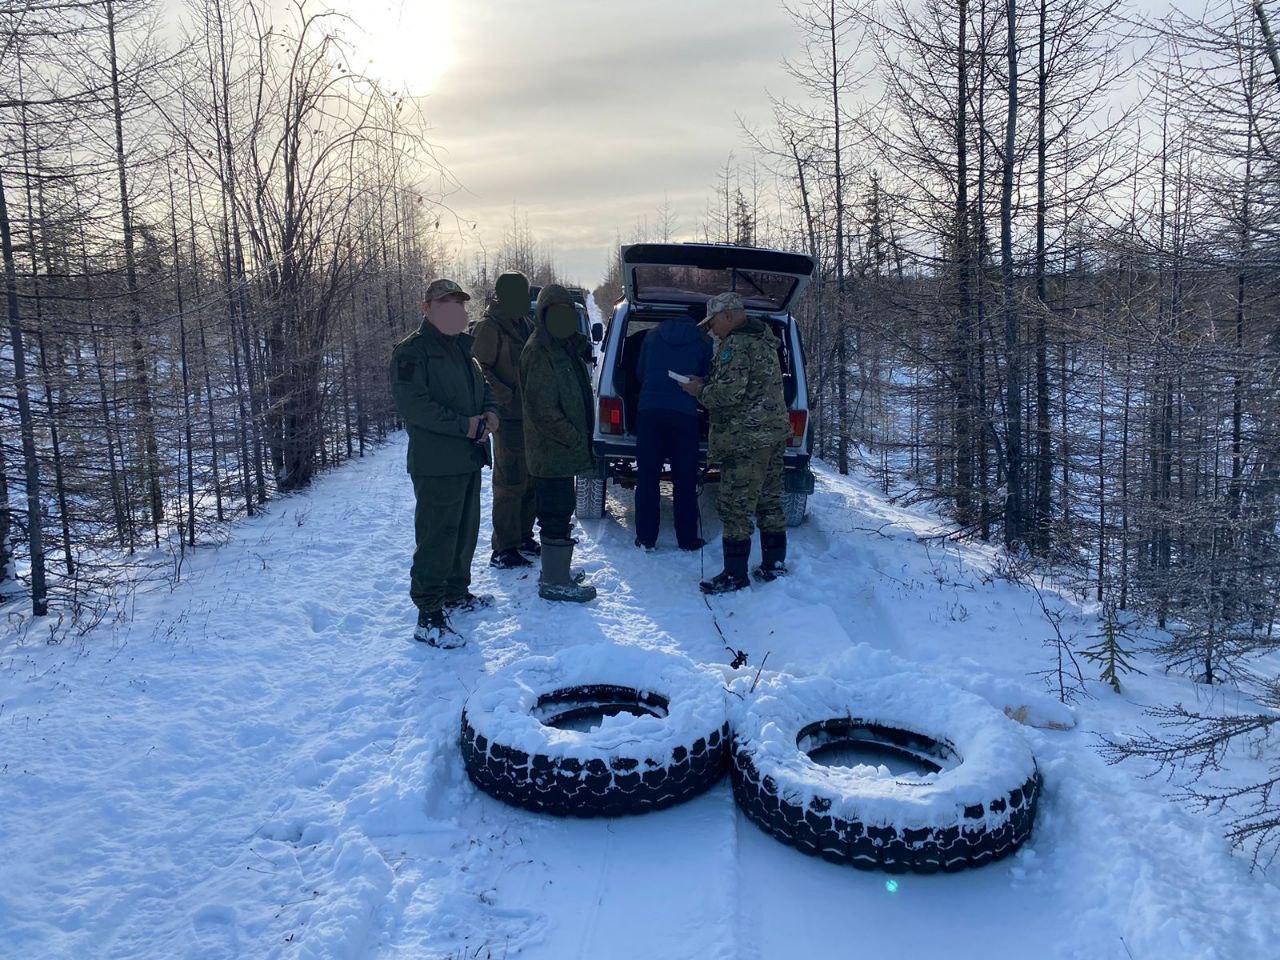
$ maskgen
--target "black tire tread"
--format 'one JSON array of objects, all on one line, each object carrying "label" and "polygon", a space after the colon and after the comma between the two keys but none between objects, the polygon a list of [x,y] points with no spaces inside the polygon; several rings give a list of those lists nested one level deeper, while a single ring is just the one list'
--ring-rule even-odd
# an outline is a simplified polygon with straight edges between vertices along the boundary
[{"label": "black tire tread", "polygon": [[659,810],[686,801],[712,787],[724,774],[728,766],[730,737],[728,725],[698,737],[686,746],[675,746],[667,763],[619,757],[586,761],[525,752],[488,740],[474,728],[464,708],[461,725],[461,747],[467,775],[476,786],[496,799],[532,811],[560,816],[585,817],[629,815]]},{"label": "black tire tread", "polygon": [[[755,765],[751,753],[734,739],[731,775],[734,797],[747,818],[773,837],[808,854],[863,869],[900,873],[952,872],[993,862],[1015,852],[1031,835],[1041,787],[1038,770],[1021,786],[985,804],[965,809],[962,821],[956,825],[915,829],[869,825],[830,814],[830,801],[817,797],[804,807],[782,796],[774,779]],[[986,810],[1009,814],[999,829],[988,830],[981,821]]]}]

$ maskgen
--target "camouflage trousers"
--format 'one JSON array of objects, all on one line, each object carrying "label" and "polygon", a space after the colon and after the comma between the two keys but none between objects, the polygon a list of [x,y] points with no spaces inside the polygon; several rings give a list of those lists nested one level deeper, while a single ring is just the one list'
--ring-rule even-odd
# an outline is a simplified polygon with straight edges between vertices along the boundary
[{"label": "camouflage trousers", "polygon": [[535,501],[533,485],[527,473],[522,420],[502,420],[499,431],[494,435],[494,464],[492,480],[493,496],[492,522],[493,528],[491,545],[494,553],[518,548],[525,539],[532,537],[535,514]]},{"label": "camouflage trousers", "polygon": [[785,532],[785,516],[783,508],[783,453],[785,441],[780,442],[727,458],[721,463],[721,479],[718,495],[718,511],[722,521],[725,541],[749,541],[752,534],[752,515],[761,532]]}]

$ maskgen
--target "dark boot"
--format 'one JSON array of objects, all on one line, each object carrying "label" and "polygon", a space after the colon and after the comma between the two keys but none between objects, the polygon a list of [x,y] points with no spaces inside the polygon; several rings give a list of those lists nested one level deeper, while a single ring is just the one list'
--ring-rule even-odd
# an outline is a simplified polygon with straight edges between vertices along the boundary
[{"label": "dark boot", "polygon": [[514,548],[493,553],[490,560],[490,566],[499,569],[510,569],[533,566],[532,561],[525,557],[519,549]]},{"label": "dark boot", "polygon": [[468,591],[461,596],[444,600],[443,606],[447,613],[471,613],[481,609],[491,607],[495,601],[494,596],[489,594],[474,594]]},{"label": "dark boot", "polygon": [[723,543],[724,570],[709,581],[701,581],[700,588],[704,593],[713,595],[739,591],[750,584],[747,574],[751,545],[750,539],[741,541],[725,539]]},{"label": "dark boot", "polygon": [[762,562],[753,572],[754,577],[760,582],[771,582],[779,577],[786,575],[788,571],[785,564],[787,545],[787,536],[785,531],[779,532],[770,532],[760,531],[760,537],[762,552]]},{"label": "dark boot", "polygon": [[453,649],[465,645],[465,639],[449,624],[444,612],[440,610],[429,612],[420,609],[413,639],[441,649]]},{"label": "dark boot", "polygon": [[557,540],[544,537],[542,541],[541,572],[538,595],[546,600],[584,603],[596,598],[597,592],[594,587],[581,581],[586,577],[579,578],[570,572],[575,540]]},{"label": "dark boot", "polygon": [[535,557],[540,556],[541,552],[541,548],[537,540],[531,534],[524,537],[521,543],[517,549],[520,553]]}]

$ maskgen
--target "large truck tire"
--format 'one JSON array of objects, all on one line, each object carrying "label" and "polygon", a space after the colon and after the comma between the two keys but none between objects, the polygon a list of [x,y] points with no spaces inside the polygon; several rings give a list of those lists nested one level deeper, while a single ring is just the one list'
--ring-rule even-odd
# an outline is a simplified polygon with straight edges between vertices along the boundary
[{"label": "large truck tire", "polygon": [[[754,690],[738,689],[744,698],[734,706],[731,778],[736,800],[748,819],[780,841],[833,862],[894,873],[955,871],[995,861],[1015,851],[1031,834],[1041,787],[1037,764],[1015,724],[974,694],[908,673],[873,679],[799,678],[776,675],[762,680]],[[832,747],[851,746],[908,759],[922,773],[892,774],[884,765],[828,766],[815,762],[810,755]]]},{"label": "large truck tire", "polygon": [[[727,697],[721,673],[675,654],[633,646],[603,644],[566,648],[553,656],[523,659],[483,679],[469,698],[462,713],[461,744],[466,772],[477,787],[499,800],[528,810],[562,816],[590,817],[645,813],[678,804],[708,789],[724,775],[728,761]],[[572,729],[572,723],[601,717],[599,724],[586,730]]]}]

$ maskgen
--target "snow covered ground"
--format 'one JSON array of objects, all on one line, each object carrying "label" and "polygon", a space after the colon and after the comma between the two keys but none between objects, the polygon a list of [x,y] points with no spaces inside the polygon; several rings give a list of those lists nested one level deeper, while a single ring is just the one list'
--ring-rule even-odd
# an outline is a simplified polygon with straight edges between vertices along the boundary
[{"label": "snow covered ground", "polygon": [[[1050,629],[1032,592],[990,576],[994,552],[919,541],[936,527],[925,514],[896,509],[858,480],[822,473],[807,524],[793,533],[791,578],[713,603],[728,641],[773,668],[808,674],[860,642],[1041,722],[1077,722],[1070,730],[1024,728],[1046,780],[1036,832],[1015,858],[957,875],[888,879],[806,857],[768,837],[737,813],[726,782],[687,805],[629,820],[563,821],[508,808],[471,787],[456,744],[461,705],[479,676],[526,654],[604,640],[679,651],[711,664],[729,659],[697,586],[701,558],[676,551],[668,518],[657,553],[633,549],[629,496],[611,491],[611,517],[584,525],[579,557],[602,594],[594,605],[566,608],[536,598],[536,576],[493,572],[477,557],[477,588],[499,596],[498,609],[459,620],[472,643],[453,653],[413,644],[406,581],[412,535],[403,438],[234,529],[228,546],[198,552],[181,587],[139,598],[131,621],[104,624],[89,636],[49,646],[45,629],[13,615],[0,649],[0,956],[20,958],[580,958],[1011,957],[1264,960],[1280,955],[1280,889],[1230,853],[1216,824],[1162,798],[1167,785],[1098,759],[1095,735],[1135,729],[1142,704],[1196,698],[1189,683],[1150,670],[1117,696],[1098,684],[1070,717],[1029,674],[1048,665]],[[1093,633],[1090,614],[1053,595],[1068,632]],[[710,503],[703,504],[710,538],[718,533]]]}]

